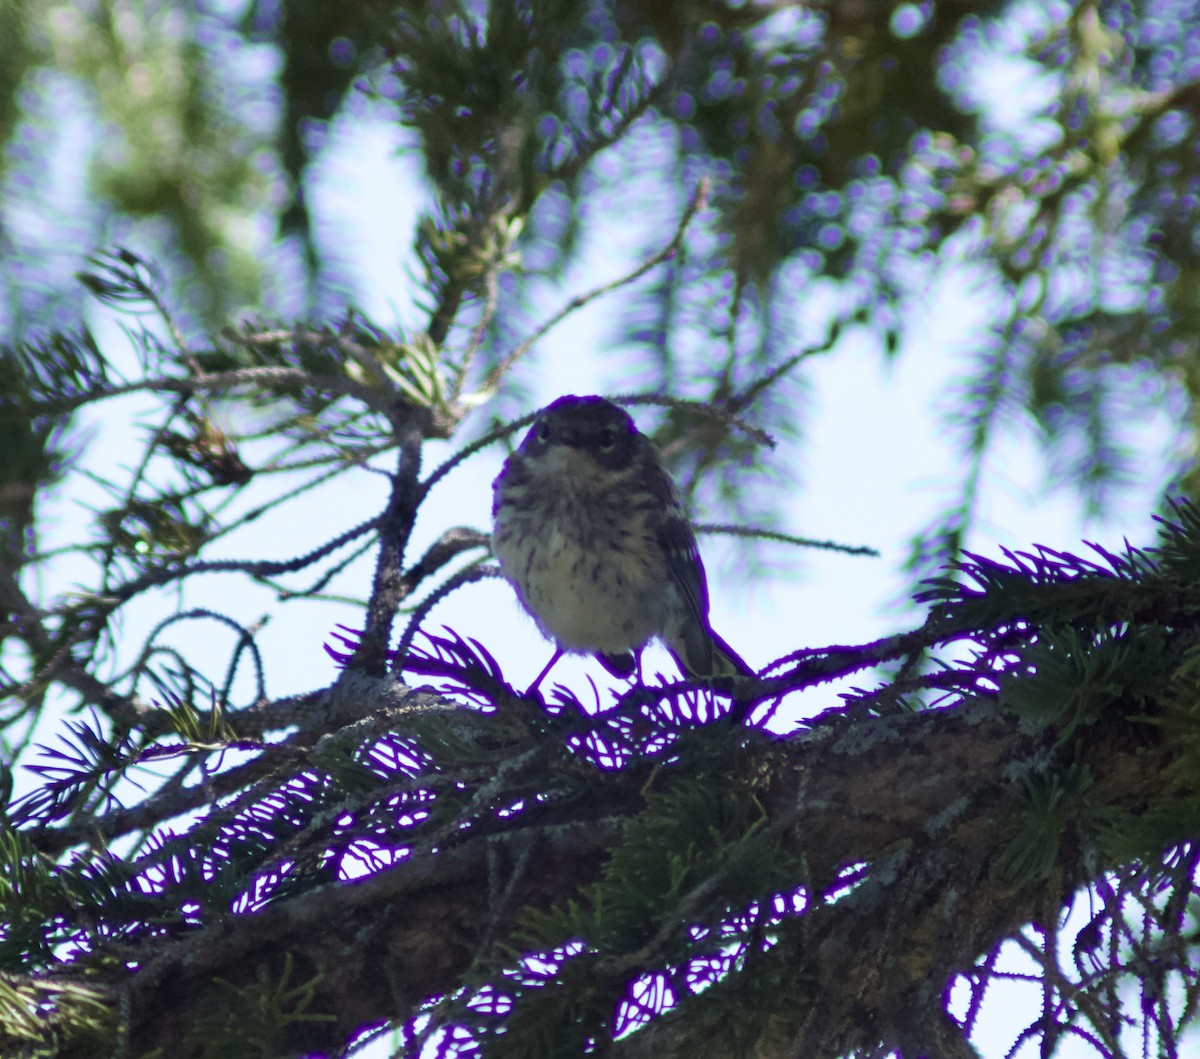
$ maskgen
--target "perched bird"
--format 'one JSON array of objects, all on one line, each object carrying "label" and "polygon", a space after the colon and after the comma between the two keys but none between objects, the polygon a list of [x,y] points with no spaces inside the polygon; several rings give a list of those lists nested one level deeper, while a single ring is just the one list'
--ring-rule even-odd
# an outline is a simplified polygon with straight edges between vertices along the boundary
[{"label": "perched bird", "polygon": [[655,448],[622,408],[599,396],[562,396],[543,410],[493,484],[493,551],[523,606],[558,649],[530,689],[536,686],[564,652],[596,653],[609,672],[624,678],[639,670],[640,650],[653,638],[660,637],[683,671],[695,679],[754,674],[751,669],[710,626],[707,581],[694,536],[672,481]]}]

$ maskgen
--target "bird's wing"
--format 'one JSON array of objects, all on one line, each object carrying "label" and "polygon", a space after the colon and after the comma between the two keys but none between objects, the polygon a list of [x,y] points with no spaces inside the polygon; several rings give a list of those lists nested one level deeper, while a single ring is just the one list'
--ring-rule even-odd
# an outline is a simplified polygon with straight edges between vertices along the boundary
[{"label": "bird's wing", "polygon": [[680,505],[674,503],[670,514],[657,528],[658,541],[663,553],[671,581],[687,608],[688,618],[681,631],[681,643],[670,645],[677,653],[682,646],[683,661],[686,669],[697,675],[710,675],[713,668],[713,645],[706,631],[709,602],[706,578],[694,533]]},{"label": "bird's wing", "polygon": [[[679,633],[678,641],[667,644],[682,667],[695,676],[707,677],[728,676],[752,676],[754,671],[711,627],[708,620],[709,598],[705,572],[692,527],[676,497],[669,515],[658,528],[658,540],[663,552],[672,582],[687,607],[688,617]],[[667,479],[672,498],[676,496],[673,484]]]}]

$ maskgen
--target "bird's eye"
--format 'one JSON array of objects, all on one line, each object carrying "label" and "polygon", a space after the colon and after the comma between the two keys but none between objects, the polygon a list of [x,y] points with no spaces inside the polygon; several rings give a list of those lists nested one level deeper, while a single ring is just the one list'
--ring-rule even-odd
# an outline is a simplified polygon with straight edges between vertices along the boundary
[{"label": "bird's eye", "polygon": [[550,437],[551,431],[549,424],[543,420],[538,425],[536,435],[538,439],[543,442],[547,441]]},{"label": "bird's eye", "polygon": [[603,451],[610,451],[614,448],[617,437],[615,430],[609,428],[605,428],[599,433],[598,438],[599,448]]}]

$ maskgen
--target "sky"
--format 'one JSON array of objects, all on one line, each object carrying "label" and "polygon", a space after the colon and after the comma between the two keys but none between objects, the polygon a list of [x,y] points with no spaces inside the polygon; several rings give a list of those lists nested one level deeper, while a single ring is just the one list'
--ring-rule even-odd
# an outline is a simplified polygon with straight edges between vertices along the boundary
[{"label": "sky", "polygon": [[[903,348],[890,361],[870,333],[851,330],[834,352],[805,364],[812,411],[801,447],[783,445],[770,458],[798,463],[800,485],[784,499],[785,532],[879,549],[878,559],[767,544],[768,573],[748,579],[741,542],[705,536],[699,543],[709,571],[713,626],[756,668],[799,647],[864,642],[921,623],[920,611],[897,604],[906,581],[900,569],[910,538],[939,509],[961,474],[962,454],[946,424],[946,389],[998,307],[964,264],[948,261],[909,306]],[[411,325],[421,320],[408,295],[418,271],[411,251],[415,221],[426,201],[413,154],[400,152],[396,130],[386,122],[361,120],[352,127],[335,125],[309,190],[314,214],[337,218],[337,233],[359,270],[362,309],[379,325]],[[1145,454],[1146,474],[1121,507],[1089,523],[1071,492],[1047,488],[1047,470],[1028,429],[1013,425],[998,436],[969,548],[988,554],[1040,544],[1078,552],[1082,541],[1152,543],[1151,517],[1165,471],[1164,439],[1173,436],[1166,409],[1161,420],[1131,425],[1130,443]],[[387,482],[364,469],[344,476],[279,517],[267,515],[219,546],[213,556],[285,558],[299,554],[381,510]],[[565,393],[623,393],[636,386],[614,366],[611,307],[599,300],[571,317],[531,351],[531,410]],[[552,651],[502,581],[471,584],[436,608],[429,622],[484,641],[517,686],[538,673]],[[303,602],[291,605],[259,634],[272,697],[330,684],[338,672],[323,648],[338,620],[354,626],[359,612]],[[492,482],[504,456],[496,445],[464,463],[438,487],[421,514],[410,555],[416,556],[448,526],[489,527]],[[571,296],[628,270],[633,246],[609,223],[591,237],[558,292],[543,308],[546,317]],[[974,1043],[987,1058],[1006,1055],[1024,1012],[1037,1008],[1039,988],[1014,982],[991,989]],[[101,410],[91,423],[84,465],[102,468],[122,463],[144,429],[136,399]],[[187,588],[183,603],[214,608],[248,621],[275,608],[270,594],[229,578],[210,577]],[[85,487],[54,499],[47,510],[48,544],[75,531],[85,505],[104,501]],[[230,646],[229,634],[214,623],[192,623],[179,630],[194,656],[220,671]],[[128,644],[138,645],[162,614],[161,602],[128,606],[121,633]],[[995,74],[997,97],[1013,110],[995,121],[1021,121],[1021,72],[1004,67]],[[809,691],[790,704],[793,719],[838,705],[836,686]],[[588,659],[567,659],[554,670],[553,679],[571,685],[601,670]],[[342,580],[367,593],[374,552],[352,565]],[[455,444],[431,442],[425,447],[427,469],[455,451]],[[96,316],[107,349],[121,344],[113,321]],[[65,563],[52,578],[67,583],[86,574]],[[1057,1054],[1068,1058],[1094,1053],[1066,1045]],[[1015,1056],[1030,1059],[1037,1051],[1029,1044]],[[659,653],[657,666],[672,671],[665,654]],[[1189,1055],[1200,1056],[1200,1041],[1193,1041]]]}]

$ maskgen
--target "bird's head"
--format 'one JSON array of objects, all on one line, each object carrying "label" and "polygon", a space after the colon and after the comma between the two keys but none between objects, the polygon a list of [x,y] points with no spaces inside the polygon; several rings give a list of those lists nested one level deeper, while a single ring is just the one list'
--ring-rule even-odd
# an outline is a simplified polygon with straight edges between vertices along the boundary
[{"label": "bird's head", "polygon": [[631,464],[642,438],[629,414],[613,402],[598,396],[564,396],[543,409],[523,440],[519,450],[530,460],[548,465],[593,465],[612,470],[623,470]]}]

